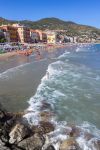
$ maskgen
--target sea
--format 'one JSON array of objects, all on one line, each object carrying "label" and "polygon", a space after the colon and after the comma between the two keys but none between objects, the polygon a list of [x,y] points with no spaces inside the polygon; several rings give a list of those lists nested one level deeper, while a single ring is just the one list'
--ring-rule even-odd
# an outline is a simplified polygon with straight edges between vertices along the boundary
[{"label": "sea", "polygon": [[[80,129],[80,135],[76,139],[80,146],[82,150],[99,150],[100,148],[96,146],[96,142],[99,140],[100,143],[100,44],[78,44],[78,45],[60,49],[58,54],[57,51],[49,53],[48,56],[45,51],[45,57],[39,61],[33,61],[33,56],[27,61],[25,60],[18,66],[15,65],[13,68],[8,69],[4,71],[3,66],[0,76],[0,101],[10,110],[21,110],[25,109],[29,112],[24,116],[30,124],[38,125],[41,120],[40,115],[41,112],[46,112],[46,113],[50,112],[52,114],[49,119],[56,127],[55,131],[49,135],[51,139],[52,143],[56,143],[55,148],[59,147],[56,142],[60,139],[65,139],[68,137],[64,130],[69,129],[70,131],[70,125],[73,125]],[[87,140],[85,133],[91,134],[94,137]],[[12,59],[9,63],[16,61]],[[4,66],[3,61],[0,65]]]}]

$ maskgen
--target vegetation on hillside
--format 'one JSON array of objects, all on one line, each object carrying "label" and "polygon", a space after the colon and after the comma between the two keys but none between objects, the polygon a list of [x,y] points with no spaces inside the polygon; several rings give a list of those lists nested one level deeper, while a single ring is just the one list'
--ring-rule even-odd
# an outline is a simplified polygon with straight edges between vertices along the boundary
[{"label": "vegetation on hillside", "polygon": [[93,35],[93,36],[97,35],[95,36],[100,36],[100,29],[98,29],[94,27],[84,25],[80,25],[70,21],[64,21],[57,18],[48,18],[42,19],[38,21],[27,21],[29,20],[17,21],[7,20],[3,18],[0,18],[0,25],[3,24],[8,24],[19,23],[27,26],[34,29],[39,29],[44,30],[48,29],[53,30],[66,30],[67,35],[72,36],[82,35],[86,34],[90,36]]}]

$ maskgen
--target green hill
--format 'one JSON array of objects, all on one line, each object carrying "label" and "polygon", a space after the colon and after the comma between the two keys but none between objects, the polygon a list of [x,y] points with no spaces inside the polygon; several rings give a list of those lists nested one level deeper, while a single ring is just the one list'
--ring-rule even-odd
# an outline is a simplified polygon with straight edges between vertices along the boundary
[{"label": "green hill", "polygon": [[68,36],[69,35],[73,35],[71,36],[75,35],[73,36],[78,35],[82,35],[86,34],[84,35],[94,36],[92,37],[96,36],[100,36],[100,29],[98,29],[94,27],[83,25],[78,24],[70,21],[64,21],[57,18],[45,18],[37,21],[21,20],[23,21],[9,20],[5,19],[1,17],[0,20],[0,25],[3,24],[8,24],[19,23],[27,26],[28,27],[29,27],[33,29],[39,29],[44,30],[48,29],[53,30],[66,30]]}]

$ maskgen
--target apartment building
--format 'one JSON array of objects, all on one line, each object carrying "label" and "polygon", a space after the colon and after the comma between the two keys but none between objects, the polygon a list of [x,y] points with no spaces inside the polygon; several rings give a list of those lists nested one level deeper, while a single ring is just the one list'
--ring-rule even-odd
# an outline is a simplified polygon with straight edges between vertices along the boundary
[{"label": "apartment building", "polygon": [[30,29],[30,37],[32,42],[35,43],[39,42],[40,40],[40,36],[38,32],[36,30]]},{"label": "apartment building", "polygon": [[13,24],[13,27],[17,28],[18,37],[18,41],[22,43],[30,43],[31,42],[30,33],[30,29],[22,25],[18,24]]},{"label": "apartment building", "polygon": [[2,25],[1,27],[0,25],[0,30],[2,30],[3,31],[7,42],[18,42],[18,35],[17,28],[12,26],[13,25]]},{"label": "apartment building", "polygon": [[47,36],[47,43],[50,44],[55,44],[57,39],[56,37],[57,33],[53,31],[47,31],[45,32]]}]

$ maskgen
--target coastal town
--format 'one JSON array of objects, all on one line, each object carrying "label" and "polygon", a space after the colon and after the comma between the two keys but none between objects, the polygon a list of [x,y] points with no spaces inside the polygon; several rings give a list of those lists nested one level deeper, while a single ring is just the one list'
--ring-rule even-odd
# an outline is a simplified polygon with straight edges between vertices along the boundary
[{"label": "coastal town", "polygon": [[1,0],[0,3],[0,150],[100,150],[100,0],[32,0]]},{"label": "coastal town", "polygon": [[[67,32],[67,30],[53,30],[45,29],[47,30],[32,29],[24,25],[23,25],[16,23],[15,24],[11,24],[3,25],[0,26],[0,53],[3,53],[15,50],[21,50],[32,49],[35,44],[35,47],[40,46],[53,46],[71,43],[99,43],[100,41],[100,37],[95,35],[94,37],[90,37],[86,34],[87,35],[83,34],[80,36],[70,36],[66,34]],[[27,54],[25,51],[25,55],[28,55],[32,53],[32,51],[29,51]],[[24,52],[20,52],[18,53],[22,53]]]}]

